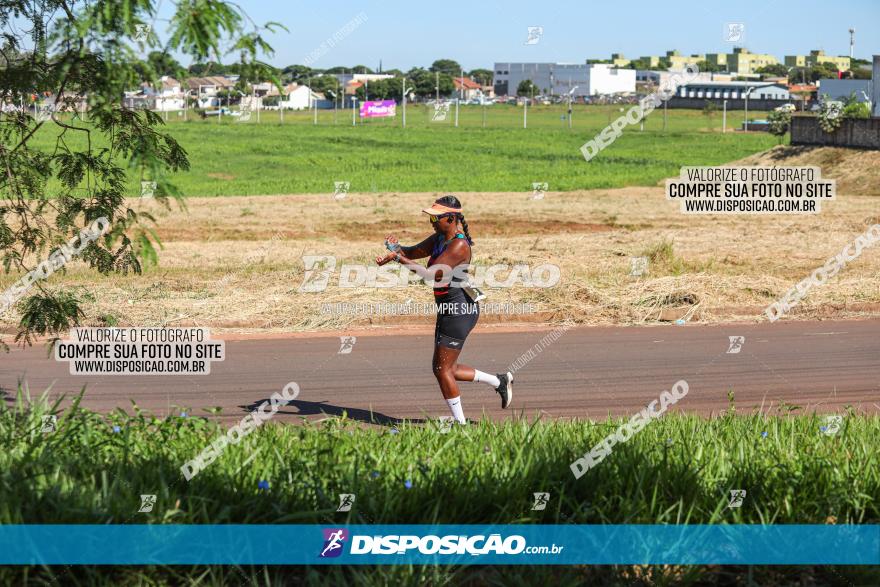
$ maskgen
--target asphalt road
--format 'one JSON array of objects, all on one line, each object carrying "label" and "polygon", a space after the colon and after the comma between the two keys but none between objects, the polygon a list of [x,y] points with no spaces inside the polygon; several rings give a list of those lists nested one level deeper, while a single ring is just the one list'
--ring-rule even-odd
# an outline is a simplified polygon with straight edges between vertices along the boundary
[{"label": "asphalt road", "polygon": [[[689,394],[672,409],[709,415],[727,408],[729,389],[734,392],[738,412],[758,407],[775,408],[782,402],[820,411],[834,411],[848,404],[870,412],[880,412],[880,320],[713,325],[593,328],[573,328],[545,347],[516,372],[513,405],[503,412],[497,394],[485,384],[460,383],[464,409],[469,419],[526,416],[598,418],[635,413],[682,378],[689,383]],[[300,422],[303,416],[313,420],[347,411],[351,418],[388,424],[402,418],[419,419],[449,415],[431,371],[432,329],[417,333],[359,333],[350,353],[340,354],[340,334],[263,339],[226,340],[226,360],[213,363],[209,376],[70,376],[68,363],[49,358],[44,344],[0,355],[0,389],[8,403],[14,400],[18,380],[26,380],[33,397],[51,387],[50,396],[74,395],[85,387],[83,407],[105,412],[117,407],[131,409],[131,401],[160,416],[186,409],[191,415],[206,415],[205,408],[221,406],[224,421],[231,424],[293,380],[302,389],[297,399],[277,413],[275,421]],[[485,371],[501,372],[540,341],[550,329],[497,332],[488,329],[473,332],[459,361]],[[730,354],[730,336],[745,336],[740,352]]]}]

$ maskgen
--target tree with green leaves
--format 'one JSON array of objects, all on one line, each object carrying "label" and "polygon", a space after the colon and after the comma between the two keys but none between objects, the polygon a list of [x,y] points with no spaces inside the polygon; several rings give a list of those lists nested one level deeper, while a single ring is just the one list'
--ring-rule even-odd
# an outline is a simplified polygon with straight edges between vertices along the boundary
[{"label": "tree with green leaves", "polygon": [[813,82],[814,82],[820,79],[837,79],[838,75],[838,71],[835,66],[827,63],[818,63],[808,68],[808,79]]},{"label": "tree with green leaves", "polygon": [[455,90],[452,76],[448,74],[439,74],[420,68],[414,68],[407,72],[406,76],[409,86],[413,87],[413,92],[418,96],[425,98],[435,97],[438,78],[439,78],[439,93],[441,97],[447,97],[453,94]]},{"label": "tree with green leaves", "polygon": [[539,92],[538,88],[530,79],[525,79],[520,82],[517,88],[517,96],[523,96],[530,97]]},{"label": "tree with green leaves", "polygon": [[724,70],[723,67],[712,62],[705,60],[701,60],[696,63],[699,72],[720,72]]},{"label": "tree with green leaves", "polygon": [[400,99],[401,94],[401,80],[398,78],[389,78],[391,79],[369,81],[367,88],[363,85],[356,89],[355,93],[358,100],[364,100],[367,94],[370,100]]},{"label": "tree with green leaves", "polygon": [[482,85],[492,85],[494,78],[494,74],[492,70],[484,69],[475,69],[470,71],[467,75],[472,79]]},{"label": "tree with green leaves", "polygon": [[154,77],[169,76],[178,79],[182,79],[187,72],[179,62],[166,52],[160,51],[151,51],[148,56],[147,63],[151,68]]},{"label": "tree with green leaves", "polygon": [[[762,78],[769,76],[774,77],[786,77],[789,73],[789,68],[782,64],[770,64],[756,69],[755,73],[762,74]],[[704,71],[701,68],[700,71]]]},{"label": "tree with green leaves", "polygon": [[712,126],[712,122],[714,117],[718,110],[718,106],[715,101],[710,100],[706,100],[702,112],[704,116],[706,116],[709,122],[709,129],[711,130]]},{"label": "tree with green leaves", "polygon": [[285,83],[289,83],[293,82],[298,83],[305,83],[302,81],[307,79],[312,75],[314,75],[314,70],[304,65],[290,65],[282,69],[282,78]]},{"label": "tree with green leaves", "polygon": [[332,75],[321,75],[302,81],[306,84],[311,83],[311,87],[312,91],[325,94],[329,91],[336,93],[337,91],[341,93],[342,87],[337,78]]},{"label": "tree with green leaves", "polygon": [[438,72],[447,74],[453,77],[457,77],[460,76],[462,69],[457,61],[450,59],[441,59],[434,61],[429,70],[432,72]]},{"label": "tree with green leaves", "polygon": [[767,118],[770,133],[778,137],[778,141],[781,145],[784,136],[789,130],[791,122],[791,112],[788,110],[774,110],[768,114]]},{"label": "tree with green leaves", "polygon": [[[258,55],[272,52],[262,35],[281,26],[273,22],[259,27],[235,4],[220,0],[175,0],[165,27],[168,39],[161,43],[153,28],[159,6],[152,0],[0,0],[0,23],[5,31],[0,68],[0,93],[18,104],[18,96],[50,96],[55,102],[40,112],[8,110],[0,113],[0,249],[5,274],[14,277],[14,286],[0,292],[0,307],[7,321],[15,311],[20,317],[15,341],[30,344],[37,335],[58,335],[86,318],[82,306],[85,295],[54,286],[49,276],[77,258],[101,274],[141,272],[143,265],[157,262],[158,237],[152,229],[153,215],[129,207],[125,197],[138,195],[141,181],[156,182],[152,190],[156,201],[167,208],[183,199],[168,174],[189,169],[187,153],[165,128],[159,115],[148,110],[126,108],[123,92],[139,85],[138,56],[154,50],[162,55],[183,54],[198,63],[221,60],[222,54],[235,53],[251,71],[259,69]],[[100,220],[107,221],[107,230],[90,242],[76,237]],[[82,246],[77,252],[65,247],[73,239]],[[172,64],[163,57],[157,64]]]},{"label": "tree with green leaves", "polygon": [[848,97],[844,99],[844,106],[841,114],[843,118],[852,119],[856,118],[865,119],[870,118],[871,116],[870,108],[867,102],[860,101],[854,92],[852,92]]}]

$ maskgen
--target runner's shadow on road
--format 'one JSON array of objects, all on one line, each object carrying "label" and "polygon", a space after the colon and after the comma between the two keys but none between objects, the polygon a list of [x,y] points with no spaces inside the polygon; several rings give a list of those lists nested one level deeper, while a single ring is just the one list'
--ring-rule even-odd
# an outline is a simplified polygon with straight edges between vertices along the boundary
[{"label": "runner's shadow on road", "polygon": [[[374,411],[333,405],[325,401],[315,402],[300,400],[292,400],[287,403],[286,407],[295,407],[299,411],[295,412],[280,408],[276,414],[300,416],[324,415],[342,417],[344,413],[350,419],[370,424],[377,424],[386,426],[403,424],[405,421],[412,424],[425,424],[425,419],[410,419],[406,420]],[[249,405],[239,405],[244,410],[250,412],[255,410],[265,402],[269,402],[269,398],[257,401]]]}]

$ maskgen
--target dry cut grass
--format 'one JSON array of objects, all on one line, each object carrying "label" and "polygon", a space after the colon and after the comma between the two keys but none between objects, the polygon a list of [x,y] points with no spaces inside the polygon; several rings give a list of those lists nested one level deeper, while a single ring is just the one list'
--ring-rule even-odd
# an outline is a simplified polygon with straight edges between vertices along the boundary
[{"label": "dry cut grass", "polygon": [[[530,193],[460,193],[475,242],[475,264],[554,263],[561,268],[561,282],[554,288],[489,289],[489,301],[534,304],[532,315],[484,315],[482,325],[572,321],[584,324],[638,324],[677,319],[705,322],[763,320],[763,309],[880,219],[876,198],[839,194],[837,202],[825,203],[821,214],[797,216],[686,216],[656,188],[627,188],[547,194],[543,200],[532,200]],[[323,293],[299,292],[304,273],[303,255],[334,255],[340,264],[369,263],[383,251],[383,238],[392,232],[409,245],[430,234],[430,225],[420,210],[441,194],[421,193],[353,193],[339,202],[330,195],[262,196],[189,200],[188,211],[159,212],[158,233],[164,242],[159,265],[140,275],[103,278],[74,262],[66,273],[53,275],[49,285],[83,287],[95,296],[86,306],[91,324],[208,326],[219,330],[279,332],[337,329],[361,325],[434,324],[430,316],[322,315],[320,304],[342,302],[431,302],[431,293],[424,285],[379,289],[330,287]],[[880,271],[880,246],[867,249],[824,286],[813,288],[789,319],[875,315],[880,301],[877,276]],[[648,257],[648,272],[641,277],[631,276],[631,257]],[[6,329],[13,327],[18,316],[8,312],[3,318]],[[158,210],[158,205],[145,199],[134,206]],[[7,288],[14,279],[5,275],[0,285]]]}]

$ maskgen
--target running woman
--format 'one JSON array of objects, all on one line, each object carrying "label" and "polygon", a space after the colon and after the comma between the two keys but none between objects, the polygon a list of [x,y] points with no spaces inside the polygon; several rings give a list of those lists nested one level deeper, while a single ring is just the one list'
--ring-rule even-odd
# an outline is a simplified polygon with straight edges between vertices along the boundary
[{"label": "running woman", "polygon": [[[422,210],[429,218],[435,233],[416,245],[408,247],[400,246],[397,238],[389,234],[385,243],[392,252],[376,259],[377,264],[382,265],[394,260],[420,276],[427,283],[433,282],[435,300],[438,310],[435,332],[435,346],[432,365],[442,393],[455,420],[460,424],[466,424],[457,381],[469,381],[489,384],[501,397],[501,406],[504,410],[511,404],[513,376],[511,372],[493,375],[456,363],[468,335],[477,323],[479,316],[479,304],[468,295],[457,267],[470,264],[472,240],[458,199],[451,194],[434,201],[432,207]],[[413,260],[428,257],[426,268]]]}]

